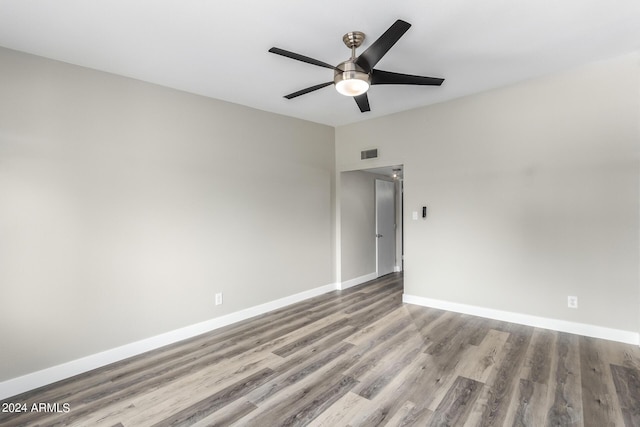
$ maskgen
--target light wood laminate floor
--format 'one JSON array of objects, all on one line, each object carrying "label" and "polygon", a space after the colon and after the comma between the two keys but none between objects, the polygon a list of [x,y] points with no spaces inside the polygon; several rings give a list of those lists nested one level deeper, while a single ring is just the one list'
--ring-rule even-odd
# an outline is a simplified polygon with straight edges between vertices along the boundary
[{"label": "light wood laminate floor", "polygon": [[189,425],[202,426],[381,426],[640,426],[640,348],[633,346],[410,305],[401,303],[402,275],[396,273],[348,290],[332,292],[246,321],[5,400],[30,406],[35,402],[69,404],[67,413],[28,412],[21,414],[0,413],[1,426],[121,426],[125,427]]}]

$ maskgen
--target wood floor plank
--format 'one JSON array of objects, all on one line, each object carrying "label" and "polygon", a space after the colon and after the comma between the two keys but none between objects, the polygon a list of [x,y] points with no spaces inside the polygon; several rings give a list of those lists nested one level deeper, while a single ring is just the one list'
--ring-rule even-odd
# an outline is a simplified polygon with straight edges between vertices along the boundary
[{"label": "wood floor plank", "polygon": [[274,359],[280,359],[271,353],[265,354],[255,354],[252,359],[238,357],[224,361],[220,363],[179,379],[166,386],[157,389],[131,400],[138,409],[137,413],[129,416],[124,416],[121,420],[127,425],[150,425],[170,417],[172,413],[176,413],[192,406],[192,402],[202,400],[235,384],[240,377],[246,377],[271,367],[276,363]]},{"label": "wood floor plank", "polygon": [[371,323],[362,325],[360,329],[356,331],[349,337],[344,340],[355,345],[361,345],[366,342],[383,341],[394,335],[411,323],[411,319],[407,315],[405,310],[399,306],[395,310],[383,317],[376,319]]},{"label": "wood floor plank", "polygon": [[[459,376],[475,380],[482,383],[486,383],[490,377],[496,375],[497,370],[500,366],[505,353],[505,345],[510,335],[503,331],[499,331],[491,329],[485,335],[485,337],[478,347],[472,345],[466,346],[458,346],[459,350],[455,353],[446,353],[456,357],[452,360],[459,359],[458,363],[454,365],[448,366],[440,373],[438,381],[439,385],[433,392],[433,398],[429,406],[431,410],[435,411]],[[482,405],[484,401],[475,405],[477,411],[479,411],[477,405]],[[475,414],[476,417],[480,414]]]},{"label": "wood floor plank", "polygon": [[505,349],[495,370],[487,381],[486,401],[481,398],[482,408],[475,411],[474,417],[479,417],[473,421],[484,426],[502,426],[506,418],[511,402],[516,399],[514,391],[518,389],[519,383],[518,374],[522,366],[533,332],[533,328],[516,325],[511,325],[504,330],[510,334],[505,344]]},{"label": "wood floor plank", "polygon": [[[92,395],[80,394],[77,399],[72,399],[68,402],[76,409],[64,417],[65,422],[73,422],[94,411],[92,405],[85,403],[98,404],[103,407],[115,404],[125,399],[131,399],[149,390],[153,390],[157,388],[170,386],[178,379],[199,372],[209,367],[217,365],[230,357],[243,355],[238,349],[231,349],[222,353],[214,353],[194,359],[179,366],[172,365],[167,367],[163,366],[142,372],[134,378],[130,378],[125,384],[115,383],[110,386],[104,384],[92,391]],[[245,351],[252,348],[244,344]]]},{"label": "wood floor plank", "polygon": [[513,405],[511,405],[507,413],[505,425],[517,427],[534,427],[554,424],[547,424],[546,404],[547,400],[547,386],[525,379],[520,379],[518,390]]},{"label": "wood floor plank", "polygon": [[249,417],[242,417],[236,425],[249,426],[291,426],[306,425],[328,408],[356,385],[358,381],[351,377],[338,375],[320,377],[309,386],[297,389],[292,393],[283,398],[271,399],[269,405],[259,405],[258,410],[251,413]]},{"label": "wood floor plank", "polygon": [[390,426],[395,426],[399,427],[408,426],[423,426],[428,424],[433,416],[433,412],[426,408],[416,409],[415,407],[406,417],[399,420],[398,424],[389,423]]},{"label": "wood floor plank", "polygon": [[67,423],[60,420],[56,425],[55,421],[51,426],[60,425],[75,427],[84,427],[88,426],[107,427],[120,424],[123,425],[121,420],[128,416],[139,413],[138,408],[128,402],[118,402],[118,403],[102,408],[93,412],[80,420],[76,420],[75,422]]},{"label": "wood floor plank", "polygon": [[433,412],[426,408],[418,409],[413,402],[407,402],[385,425],[398,427],[407,426],[424,426],[430,421],[433,415]]},{"label": "wood floor plank", "polygon": [[425,310],[424,307],[409,304],[405,304],[404,308],[411,318],[414,324],[423,337],[427,335],[427,331],[433,327],[433,322],[448,312],[443,310],[435,309],[431,309]]},{"label": "wood floor plank", "polygon": [[336,332],[336,330],[348,329],[347,333],[350,335],[352,331],[348,322],[347,317],[341,318],[330,324],[322,328],[312,331],[308,334],[290,343],[273,350],[273,353],[282,357],[286,357],[327,336]]},{"label": "wood floor plank", "polygon": [[386,387],[371,400],[362,398],[370,404],[357,413],[352,413],[350,418],[345,418],[340,425],[361,426],[375,426],[388,425],[393,417],[407,405],[411,406],[413,415],[417,412],[415,403],[406,401],[407,391],[410,387],[404,380],[403,372],[413,372],[425,363],[425,358],[431,357],[422,353],[418,353],[417,357],[407,366],[402,369],[398,374]]},{"label": "wood floor plank", "polygon": [[520,377],[536,383],[547,384],[551,374],[551,364],[549,359],[552,347],[556,336],[556,332],[545,330],[534,330],[531,341]]},{"label": "wood floor plank", "polygon": [[415,337],[415,332],[406,325],[405,328],[394,336],[389,338],[383,342],[373,340],[363,357],[354,365],[345,371],[345,375],[351,376],[357,379],[361,379],[374,370],[385,361],[388,356],[393,353],[395,348],[402,346],[403,343]]},{"label": "wood floor plank", "polygon": [[[344,319],[344,315],[340,313],[335,313],[323,318],[318,318],[307,324],[301,328],[291,330],[287,329],[272,333],[264,334],[258,339],[254,338],[253,341],[249,341],[250,348],[245,349],[244,353],[251,353],[267,351],[274,352],[276,349],[285,347],[293,343],[303,340],[307,336],[322,328],[339,320]],[[322,337],[317,337],[317,342],[321,342],[326,338],[333,335],[330,330],[326,332],[330,335],[325,335]],[[247,341],[242,340],[239,345],[246,345]],[[235,353],[230,352],[229,355],[233,356]],[[308,342],[309,345],[315,344],[312,342]]]},{"label": "wood floor plank", "polygon": [[414,423],[414,421],[408,421],[413,413],[414,415],[415,405],[413,402],[407,401],[400,406],[398,410],[394,413],[384,425],[389,425],[396,426],[408,422]]},{"label": "wood floor plank", "polygon": [[[278,396],[271,398],[274,384],[269,383],[253,392],[248,394],[247,398],[260,403],[261,407],[265,405],[273,405],[275,402],[283,400],[288,401],[295,400],[293,396],[297,391],[308,389],[316,381],[321,378],[329,377],[346,374],[349,369],[364,359],[373,348],[380,347],[379,352],[383,353],[390,350],[382,347],[383,342],[378,339],[374,339],[361,346],[355,346],[350,343],[343,343],[352,347],[339,360],[334,363],[329,363],[313,374],[315,378],[305,378],[288,387],[282,388]],[[280,382],[279,378],[274,378],[274,382]],[[294,364],[301,363],[297,359]],[[379,353],[374,353],[373,358]],[[398,340],[403,339],[400,336]],[[311,348],[312,354],[315,354]]]},{"label": "wood floor plank", "polygon": [[583,417],[585,421],[585,426],[601,427],[610,426],[623,426],[624,422],[610,368],[605,358],[606,353],[602,351],[602,343],[595,339],[586,337],[579,337],[579,348],[581,372],[581,386],[583,409]]},{"label": "wood floor plank", "polygon": [[570,425],[592,427],[640,425],[640,347],[556,332],[402,303],[402,274],[395,273],[343,291],[335,291],[121,361],[0,402],[70,404],[69,413],[31,411],[26,413],[0,412],[0,423],[3,427],[46,426],[146,427],[155,425],[236,426],[256,425],[263,426],[299,425],[326,426],[423,426],[427,425],[514,426]]},{"label": "wood floor plank", "polygon": [[412,401],[408,400],[408,396],[413,396],[416,390],[424,392],[420,387],[422,383],[419,378],[415,379],[421,375],[412,376],[408,374],[427,372],[426,367],[431,356],[420,352],[415,359],[408,365],[403,370],[399,371],[397,376],[378,394],[372,400],[366,399],[371,404],[360,413],[353,415],[348,424],[352,426],[376,426],[387,425],[394,416],[407,404],[411,404],[413,408],[408,418],[418,420],[432,413],[426,408],[427,400],[422,400]]},{"label": "wood floor plank", "polygon": [[459,376],[447,393],[439,405],[427,426],[429,427],[444,426],[464,426],[468,416],[482,388],[483,384],[477,381]]},{"label": "wood floor plank", "polygon": [[[281,374],[275,377],[263,386],[250,393],[246,396],[253,404],[260,405],[264,401],[286,388],[299,383],[315,373],[330,366],[334,366],[333,362],[350,351],[355,346],[344,342],[335,347],[331,347],[306,360],[303,364],[292,363],[292,361],[284,361],[274,370]],[[345,365],[340,365],[342,369]]]},{"label": "wood floor plank", "polygon": [[[282,420],[279,411],[275,410],[277,422],[282,426],[300,426],[307,425],[321,414],[345,394],[350,391],[357,382],[356,380],[350,377],[343,377],[329,388],[317,394],[311,395],[304,399],[299,400],[297,404],[304,403],[298,407],[291,410],[288,416]],[[262,426],[262,420],[259,420],[256,426]],[[292,408],[289,404],[286,408]]]},{"label": "wood floor plank", "polygon": [[472,346],[457,346],[455,352],[449,353],[451,357],[447,357],[443,355],[431,358],[430,370],[435,376],[432,386],[428,388],[429,392],[429,396],[427,400],[429,401],[428,408],[434,412],[445,397],[460,375],[459,373],[465,369],[466,365],[478,362],[472,358],[472,354],[476,353],[477,349]]},{"label": "wood floor plank", "polygon": [[496,365],[508,339],[509,334],[501,331],[492,330],[488,331],[483,340],[463,361],[458,367],[456,371],[457,375],[472,379],[484,383],[488,380]]},{"label": "wood floor plank", "polygon": [[316,418],[309,423],[309,427],[328,427],[343,426],[348,424],[348,421],[358,414],[366,410],[370,403],[368,400],[350,391],[349,391],[326,410]]},{"label": "wood floor plank", "polygon": [[411,363],[421,352],[422,348],[420,344],[422,342],[417,335],[406,340],[392,352],[388,353],[380,362],[378,366],[370,369],[368,374],[359,378],[359,384],[354,388],[354,392],[365,398],[370,400],[376,397],[380,392],[386,386],[397,376],[398,372]]},{"label": "wood floor plank", "polygon": [[[510,334],[504,332],[492,330],[490,335],[488,330],[483,330],[482,334],[485,338],[481,343],[482,347],[470,343],[470,338],[474,333],[467,331],[482,320],[472,316],[460,316],[459,320],[464,323],[452,325],[449,329],[436,322],[437,326],[431,330],[426,338],[428,342],[426,353],[433,355],[431,370],[435,375],[435,383],[429,388],[430,394],[429,409],[435,411],[459,376],[467,377],[475,375],[481,378],[471,378],[484,382],[494,369],[499,360],[498,355],[502,354],[504,345]],[[465,327],[465,321],[469,322],[469,328]]]},{"label": "wood floor plank", "polygon": [[381,288],[385,288],[389,286],[389,285],[396,286],[402,282],[403,278],[402,274],[389,274],[370,281],[353,288],[352,289],[357,289],[362,292],[374,292]]},{"label": "wood floor plank", "polygon": [[169,426],[188,426],[204,418],[214,412],[218,409],[234,401],[244,395],[248,390],[252,390],[268,380],[274,374],[271,369],[266,368],[253,374],[222,390],[217,392],[206,398],[194,403],[188,407],[155,424],[154,427]]},{"label": "wood floor plank", "polygon": [[344,311],[346,314],[350,314],[371,306],[372,302],[377,300],[381,300],[387,297],[397,296],[396,289],[392,288],[385,288],[378,292],[374,292],[366,293],[366,298],[361,299],[360,301],[351,303],[349,307],[346,307]]},{"label": "wood floor plank", "polygon": [[[272,418],[278,414],[271,411],[276,407],[283,408],[289,405],[326,387],[327,383],[337,378],[344,378],[344,371],[355,364],[363,354],[360,349],[345,342],[347,350],[342,356],[325,363],[320,367],[307,375],[298,375],[297,365],[282,365],[281,374],[255,390],[246,394],[245,398],[259,407],[250,417],[241,419],[238,425],[242,425],[253,419],[261,419],[264,413],[270,412]],[[307,367],[302,367],[302,371],[307,371]],[[331,348],[324,351],[332,351]],[[322,354],[317,355],[322,358]],[[280,412],[281,416],[285,412]]]},{"label": "wood floor plank", "polygon": [[463,329],[464,322],[460,314],[449,312],[445,312],[445,313],[421,331],[422,332],[426,348],[425,352],[436,356],[445,352],[454,347],[450,345],[451,336]]},{"label": "wood floor plank", "polygon": [[615,386],[624,420],[626,426],[640,426],[640,371],[631,368],[615,365],[610,365]]},{"label": "wood floor plank", "polygon": [[582,405],[582,393],[580,389],[581,379],[580,357],[578,347],[578,337],[565,333],[556,333],[555,351],[553,355],[552,372],[548,387],[549,405],[547,416],[547,425],[558,426],[580,426],[584,425]]},{"label": "wood floor plank", "polygon": [[214,412],[201,420],[194,423],[189,427],[225,427],[233,424],[243,417],[247,416],[250,413],[257,409],[257,406],[252,403],[245,400],[239,399],[223,408],[224,410],[219,410]]},{"label": "wood floor plank", "polygon": [[380,302],[401,301],[401,293],[399,292],[397,279],[392,280],[386,279],[382,279],[379,283],[377,281],[369,285],[367,290],[363,285],[352,288],[346,291],[338,291],[337,296],[333,299],[317,305],[309,309],[309,313],[314,315],[323,316],[336,312],[344,312],[348,314],[353,311],[361,310],[363,308],[371,307]]},{"label": "wood floor plank", "polygon": [[368,325],[377,320],[382,318],[396,310],[402,305],[401,298],[401,294],[397,293],[391,298],[374,303],[369,306],[362,309],[356,313],[349,314],[352,319],[351,324],[359,328]]}]

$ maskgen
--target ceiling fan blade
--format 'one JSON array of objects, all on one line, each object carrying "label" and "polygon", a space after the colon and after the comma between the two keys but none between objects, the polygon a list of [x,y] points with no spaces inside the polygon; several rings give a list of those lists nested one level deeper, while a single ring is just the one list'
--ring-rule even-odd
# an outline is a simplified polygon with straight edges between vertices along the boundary
[{"label": "ceiling fan blade", "polygon": [[309,57],[299,54],[281,49],[280,48],[272,47],[269,52],[307,63],[331,69],[337,69],[334,66],[329,64]]},{"label": "ceiling fan blade", "polygon": [[388,51],[404,34],[412,25],[402,20],[397,20],[394,24],[358,57],[356,61],[356,64],[363,68],[366,72],[370,72],[373,68]]},{"label": "ceiling fan blade", "polygon": [[370,111],[370,108],[367,93],[365,92],[364,94],[356,96],[354,98],[359,108],[362,113]]},{"label": "ceiling fan blade", "polygon": [[371,75],[371,85],[386,84],[395,84],[418,85],[430,85],[439,86],[443,83],[444,79],[440,78],[411,75],[392,72],[385,71],[374,69]]},{"label": "ceiling fan blade", "polygon": [[332,81],[324,83],[323,83],[303,89],[301,90],[284,96],[285,98],[290,99],[309,93],[325,87],[335,83]]}]

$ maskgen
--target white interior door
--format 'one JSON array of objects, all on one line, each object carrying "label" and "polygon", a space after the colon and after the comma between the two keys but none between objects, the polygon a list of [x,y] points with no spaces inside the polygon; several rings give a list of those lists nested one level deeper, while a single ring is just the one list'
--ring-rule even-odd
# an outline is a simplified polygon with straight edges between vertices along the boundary
[{"label": "white interior door", "polygon": [[379,277],[393,272],[395,265],[395,202],[394,200],[395,186],[394,182],[379,180],[375,180],[376,210],[376,236],[377,276]]}]

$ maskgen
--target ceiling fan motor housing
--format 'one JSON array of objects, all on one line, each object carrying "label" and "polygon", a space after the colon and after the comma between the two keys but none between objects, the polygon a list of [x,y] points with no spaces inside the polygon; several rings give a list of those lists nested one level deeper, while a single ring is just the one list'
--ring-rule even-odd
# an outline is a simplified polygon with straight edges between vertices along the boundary
[{"label": "ceiling fan motor housing", "polygon": [[338,65],[334,72],[334,82],[338,91],[342,94],[348,96],[357,96],[367,91],[371,83],[370,75],[362,68],[356,64],[354,59],[350,59]]}]

